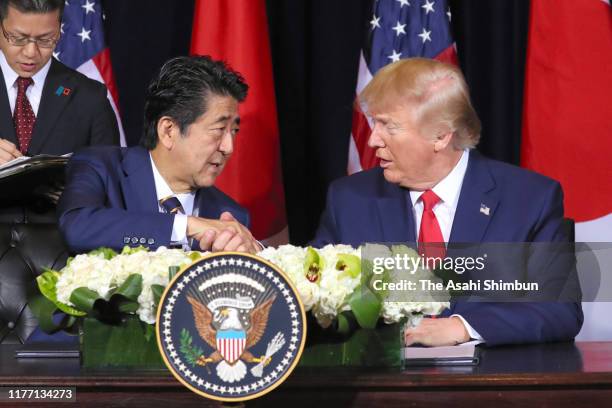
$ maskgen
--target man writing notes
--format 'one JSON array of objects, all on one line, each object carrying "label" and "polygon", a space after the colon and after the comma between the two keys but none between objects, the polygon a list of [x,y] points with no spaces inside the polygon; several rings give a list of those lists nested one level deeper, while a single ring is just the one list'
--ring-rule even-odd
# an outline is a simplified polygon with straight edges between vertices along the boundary
[{"label": "man writing notes", "polygon": [[0,38],[0,67],[4,78],[0,82],[0,165],[23,155],[31,156],[43,153],[60,155],[73,152],[82,147],[90,145],[119,144],[119,132],[115,116],[108,100],[106,87],[65,66],[52,57],[56,45],[61,35],[61,21],[65,0],[0,0],[0,15],[2,34]]},{"label": "man writing notes", "polygon": [[228,250],[255,252],[260,248],[247,228],[248,212],[212,185],[233,152],[234,140],[239,128],[238,106],[246,97],[248,87],[238,73],[232,71],[221,62],[201,56],[175,58],[167,62],[149,86],[145,104],[144,133],[139,146],[129,148],[109,147],[97,147],[85,149],[73,156],[68,164],[66,175],[66,187],[58,205],[59,225],[69,247],[79,253],[104,246],[119,249],[125,245],[150,247],[169,246],[217,251]]},{"label": "man writing notes", "polygon": [[[480,136],[480,122],[471,104],[465,80],[457,67],[432,60],[416,58],[402,60],[381,68],[358,97],[358,104],[372,120],[373,129],[368,142],[380,160],[380,166],[336,181],[330,185],[326,207],[313,244],[342,243],[357,245],[366,242],[441,242],[454,243],[505,242],[562,242],[568,240],[562,229],[563,208],[561,187],[557,182],[537,174],[506,164],[485,158],[474,150]],[[464,342],[471,338],[484,340],[488,344],[541,342],[573,339],[582,325],[582,310],[579,302],[519,302],[513,303],[452,301],[450,307],[438,319],[424,319],[417,327],[406,329],[406,344],[449,345]]]}]

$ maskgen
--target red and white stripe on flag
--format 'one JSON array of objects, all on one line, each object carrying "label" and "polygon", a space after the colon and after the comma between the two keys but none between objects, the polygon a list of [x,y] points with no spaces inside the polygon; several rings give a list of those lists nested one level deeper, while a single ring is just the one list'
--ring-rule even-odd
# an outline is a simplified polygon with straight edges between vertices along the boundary
[{"label": "red and white stripe on flag", "polygon": [[87,0],[87,3],[66,0],[62,19],[60,40],[53,53],[54,57],[69,67],[78,71],[90,78],[105,84],[108,90],[107,96],[116,116],[120,134],[120,142],[122,146],[127,145],[118,109],[118,95],[111,64],[110,53],[104,38],[103,12],[100,1],[94,0]]},{"label": "red and white stripe on flag", "polygon": [[[365,45],[360,57],[356,95],[359,95],[372,78],[377,70],[386,64],[408,57],[423,57],[432,58],[457,65],[457,56],[450,32],[451,13],[446,1],[437,1],[413,2],[394,0],[379,0],[373,3],[373,12],[367,28]],[[374,167],[379,164],[374,150],[367,145],[371,130],[371,126],[368,120],[358,107],[354,105],[347,169],[348,175]]]},{"label": "red and white stripe on flag", "polygon": [[225,338],[221,337],[217,337],[216,341],[219,352],[224,359],[230,364],[232,364],[239,359],[243,352],[246,344],[246,337],[229,337]]},{"label": "red and white stripe on flag", "polygon": [[77,68],[78,71],[90,78],[105,84],[108,90],[108,98],[116,117],[120,135],[120,146],[127,146],[121,119],[119,112],[119,101],[118,92],[111,64],[110,52],[108,48],[105,48],[91,59],[87,61]]}]

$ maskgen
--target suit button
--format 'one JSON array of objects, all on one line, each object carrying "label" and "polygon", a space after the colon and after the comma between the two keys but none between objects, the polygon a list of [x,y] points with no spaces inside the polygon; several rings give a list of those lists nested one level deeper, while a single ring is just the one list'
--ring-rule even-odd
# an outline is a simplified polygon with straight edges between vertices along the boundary
[{"label": "suit button", "polygon": [[11,321],[10,320],[7,324],[8,329],[12,330],[13,329],[15,328],[15,323]]},{"label": "suit button", "polygon": [[125,236],[123,239],[124,244],[129,244],[130,242],[130,238],[129,236]]},{"label": "suit button", "polygon": [[137,244],[138,242],[138,238],[136,237],[132,237],[131,242],[133,244]]},{"label": "suit button", "polygon": [[141,244],[145,244],[147,242],[146,239],[147,238],[142,237],[141,239],[140,237],[140,242]]},{"label": "suit button", "polygon": [[148,242],[149,245],[153,245],[155,242],[156,241],[152,238],[149,238],[147,242]]}]

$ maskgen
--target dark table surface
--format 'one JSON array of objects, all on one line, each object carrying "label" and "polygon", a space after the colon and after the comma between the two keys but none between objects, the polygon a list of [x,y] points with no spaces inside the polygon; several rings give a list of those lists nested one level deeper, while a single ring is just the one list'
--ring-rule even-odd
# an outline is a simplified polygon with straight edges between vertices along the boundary
[{"label": "dark table surface", "polygon": [[[281,387],[251,405],[287,404],[312,407],[316,404],[339,406],[371,406],[384,402],[385,406],[405,405],[407,397],[411,406],[457,405],[478,408],[475,401],[505,406],[533,406],[612,406],[612,342],[585,342],[482,348],[480,365],[456,367],[422,367],[402,370],[398,368],[308,368],[298,367]],[[201,398],[185,389],[165,370],[86,370],[81,368],[78,359],[15,359],[16,345],[1,345],[0,350],[0,386],[75,386],[83,404],[94,406],[141,406],[159,403],[171,399],[185,405],[206,403]]]}]

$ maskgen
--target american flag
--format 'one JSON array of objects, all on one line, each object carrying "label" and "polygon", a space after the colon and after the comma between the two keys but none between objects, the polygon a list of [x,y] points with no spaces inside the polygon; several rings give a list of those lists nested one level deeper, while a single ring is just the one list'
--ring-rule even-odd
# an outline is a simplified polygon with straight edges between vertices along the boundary
[{"label": "american flag", "polygon": [[[360,93],[380,68],[392,62],[409,57],[427,57],[457,64],[457,57],[450,29],[451,14],[446,0],[374,0],[371,16],[366,30],[365,43],[361,53],[356,94]],[[353,111],[352,135],[349,147],[348,173],[350,174],[377,166],[375,151],[366,145],[372,128],[365,117],[358,109]]]},{"label": "american flag", "polygon": [[75,69],[90,78],[98,81],[106,85],[108,90],[108,98],[117,118],[120,132],[120,141],[122,146],[126,145],[124,132],[122,127],[118,109],[118,94],[112,70],[109,50],[105,44],[103,24],[103,12],[99,1],[93,0],[66,0],[61,27],[61,38],[54,52],[54,57],[69,67]]}]

